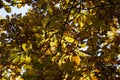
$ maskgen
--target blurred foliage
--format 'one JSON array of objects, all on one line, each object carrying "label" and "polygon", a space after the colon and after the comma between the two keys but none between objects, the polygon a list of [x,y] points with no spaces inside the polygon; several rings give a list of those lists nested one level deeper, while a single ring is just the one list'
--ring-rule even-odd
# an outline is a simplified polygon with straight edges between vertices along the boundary
[{"label": "blurred foliage", "polygon": [[11,12],[11,6],[16,6],[19,8],[24,7],[25,4],[29,5],[33,8],[28,11],[25,16],[21,16],[21,14],[14,14],[10,16],[6,16],[6,18],[0,18],[0,79],[3,80],[119,80],[120,78],[120,9],[119,11],[120,5],[120,1],[118,0],[61,0],[0,0],[0,8],[4,8],[7,12]]}]

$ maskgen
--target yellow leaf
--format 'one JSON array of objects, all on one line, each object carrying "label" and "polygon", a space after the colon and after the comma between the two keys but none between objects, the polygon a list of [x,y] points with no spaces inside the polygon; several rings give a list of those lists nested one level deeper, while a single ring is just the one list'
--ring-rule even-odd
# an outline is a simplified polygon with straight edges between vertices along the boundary
[{"label": "yellow leaf", "polygon": [[22,1],[16,1],[18,2],[17,7],[17,8],[21,8],[23,6]]},{"label": "yellow leaf", "polygon": [[95,76],[91,76],[91,79],[93,80],[97,80],[99,79]]},{"label": "yellow leaf", "polygon": [[57,39],[55,39],[55,40],[50,42],[50,46],[58,47],[57,46]]},{"label": "yellow leaf", "polygon": [[45,54],[48,55],[50,55],[52,53],[50,49],[48,49]]},{"label": "yellow leaf", "polygon": [[104,0],[100,0],[101,3],[104,3],[106,1]]},{"label": "yellow leaf", "polygon": [[70,43],[74,42],[74,39],[70,37],[65,37],[65,40],[68,42],[72,42]]},{"label": "yellow leaf", "polygon": [[29,69],[29,70],[33,69],[31,65],[26,65],[25,63],[24,67],[25,69]]},{"label": "yellow leaf", "polygon": [[86,44],[82,44],[80,45],[82,48],[86,47]]},{"label": "yellow leaf", "polygon": [[85,57],[91,57],[91,55],[89,55],[81,51],[77,48],[76,50],[75,48],[75,52],[78,56]]},{"label": "yellow leaf", "polygon": [[21,72],[22,70],[20,68],[16,68],[16,71]]},{"label": "yellow leaf", "polygon": [[27,43],[28,49],[32,49],[32,44],[30,40],[27,40]]},{"label": "yellow leaf", "polygon": [[2,46],[2,42],[0,40],[0,46]]},{"label": "yellow leaf", "polygon": [[15,72],[11,72],[11,76],[15,76],[17,74]]},{"label": "yellow leaf", "polygon": [[67,5],[68,4],[70,0],[66,0]]},{"label": "yellow leaf", "polygon": [[3,80],[7,80],[4,78],[0,79]]},{"label": "yellow leaf", "polygon": [[24,51],[28,51],[28,48],[26,43],[24,43],[23,42],[22,47]]},{"label": "yellow leaf", "polygon": [[113,38],[115,34],[115,33],[111,31],[107,31],[107,35],[109,38]]},{"label": "yellow leaf", "polygon": [[23,56],[25,55],[21,55],[20,57],[20,61],[21,63],[24,62],[25,57]]},{"label": "yellow leaf", "polygon": [[22,4],[17,4],[17,8],[21,8],[22,6]]},{"label": "yellow leaf", "polygon": [[31,57],[27,55],[26,55],[25,59],[25,63],[30,63],[31,61]]},{"label": "yellow leaf", "polygon": [[54,42],[51,41],[50,44],[50,46],[54,46]]},{"label": "yellow leaf", "polygon": [[80,22],[80,26],[81,28],[85,25],[84,24],[83,22]]},{"label": "yellow leaf", "polygon": [[52,46],[50,48],[51,51],[55,51],[56,49],[56,47]]},{"label": "yellow leaf", "polygon": [[10,6],[9,6],[5,4],[4,7],[4,8],[9,14],[11,11],[11,10]]},{"label": "yellow leaf", "polygon": [[66,48],[66,45],[63,41],[62,44],[63,48]]},{"label": "yellow leaf", "polygon": [[37,38],[39,38],[41,36],[37,33],[36,33],[33,35]]},{"label": "yellow leaf", "polygon": [[17,76],[15,80],[24,80],[21,76],[18,76],[18,78]]},{"label": "yellow leaf", "polygon": [[17,3],[17,0],[12,0],[12,4],[13,2],[12,6],[16,6],[17,5],[13,3]]}]

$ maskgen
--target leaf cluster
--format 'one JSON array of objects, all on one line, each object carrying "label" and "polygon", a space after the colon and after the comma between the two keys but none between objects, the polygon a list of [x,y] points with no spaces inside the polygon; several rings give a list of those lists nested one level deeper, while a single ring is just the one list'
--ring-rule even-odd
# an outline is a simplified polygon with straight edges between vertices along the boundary
[{"label": "leaf cluster", "polygon": [[[18,0],[20,1],[14,0],[5,0],[13,6],[17,6],[19,8],[29,3],[33,8],[27,12],[25,16],[21,16],[21,14],[14,14],[11,16],[6,16],[6,19],[1,19],[0,22],[0,73],[1,71],[0,78],[3,80],[13,79],[28,80],[105,80],[115,80],[120,79],[120,70],[119,66],[120,60],[120,35],[119,14],[120,2],[117,0],[112,1],[110,0],[64,0],[66,1],[60,0]],[[2,8],[3,1],[0,0],[0,7]],[[6,8],[6,12],[10,12],[10,9]],[[6,7],[10,7],[10,5],[6,5]],[[19,2],[23,5],[17,3]],[[5,9],[5,4],[4,7]]]}]

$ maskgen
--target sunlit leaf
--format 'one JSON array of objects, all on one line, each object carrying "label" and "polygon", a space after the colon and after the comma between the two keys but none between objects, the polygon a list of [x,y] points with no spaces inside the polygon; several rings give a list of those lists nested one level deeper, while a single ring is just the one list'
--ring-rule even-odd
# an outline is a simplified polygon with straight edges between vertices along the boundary
[{"label": "sunlit leaf", "polygon": [[82,22],[80,22],[80,27],[81,29],[84,25],[84,23]]},{"label": "sunlit leaf", "polygon": [[29,70],[33,69],[31,65],[24,65],[23,67],[26,69],[31,69]]},{"label": "sunlit leaf", "polygon": [[23,6],[22,1],[23,0],[19,1],[21,0],[17,1],[18,5],[17,3],[17,8],[21,8]]},{"label": "sunlit leaf", "polygon": [[3,80],[7,80],[4,78],[0,79]]},{"label": "sunlit leaf", "polygon": [[17,8],[21,8],[22,6],[22,4],[17,4]]},{"label": "sunlit leaf", "polygon": [[17,5],[14,3],[17,3],[17,0],[12,0],[12,5],[15,6]]},{"label": "sunlit leaf", "polygon": [[31,57],[27,55],[25,57],[25,63],[29,64],[31,61]]},{"label": "sunlit leaf", "polygon": [[21,76],[19,76],[17,77],[15,78],[19,80],[24,80]]},{"label": "sunlit leaf", "polygon": [[87,57],[91,57],[91,55],[89,55],[81,51],[77,48],[76,50],[75,48],[75,52],[78,56]]},{"label": "sunlit leaf", "polygon": [[36,33],[33,35],[37,38],[39,38],[41,36],[37,33]]},{"label": "sunlit leaf", "polygon": [[69,3],[69,0],[66,0],[66,3]]},{"label": "sunlit leaf", "polygon": [[57,39],[54,40],[50,42],[50,46],[53,46],[57,47]]},{"label": "sunlit leaf", "polygon": [[45,52],[46,54],[47,55],[48,55],[52,53],[53,52],[49,49]]},{"label": "sunlit leaf", "polygon": [[12,62],[15,63],[16,63],[20,60],[20,56],[18,56],[14,58]]},{"label": "sunlit leaf", "polygon": [[71,61],[77,63],[75,64],[80,65],[80,62],[81,60],[79,56],[72,56],[71,59]]},{"label": "sunlit leaf", "polygon": [[95,76],[92,76],[91,79],[93,80],[97,80],[99,79]]},{"label": "sunlit leaf", "polygon": [[24,55],[21,55],[20,58],[20,62],[22,62],[23,63],[25,59]]},{"label": "sunlit leaf", "polygon": [[68,42],[72,42],[70,43],[74,42],[74,39],[70,37],[66,37],[64,39]]},{"label": "sunlit leaf", "polygon": [[87,47],[86,46],[86,44],[81,44],[80,46],[83,48]]},{"label": "sunlit leaf", "polygon": [[4,7],[4,8],[9,14],[11,11],[11,10],[10,6],[9,6],[5,4]]},{"label": "sunlit leaf", "polygon": [[114,33],[111,31],[107,31],[107,36],[111,38],[113,38],[115,34],[116,33]]},{"label": "sunlit leaf", "polygon": [[28,47],[26,43],[24,43],[23,42],[22,47],[24,51],[28,51]]}]

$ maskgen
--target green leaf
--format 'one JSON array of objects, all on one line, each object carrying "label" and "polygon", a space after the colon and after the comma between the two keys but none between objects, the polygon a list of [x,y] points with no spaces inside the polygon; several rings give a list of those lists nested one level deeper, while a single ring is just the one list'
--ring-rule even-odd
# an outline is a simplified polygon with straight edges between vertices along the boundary
[{"label": "green leaf", "polygon": [[16,58],[18,55],[18,53],[14,53],[9,57],[12,59]]},{"label": "green leaf", "polygon": [[45,18],[47,19],[42,19],[41,22],[43,27],[45,28],[49,21],[49,18]]},{"label": "green leaf", "polygon": [[18,56],[14,59],[13,60],[13,61],[11,62],[16,63],[20,60],[20,56]]}]

